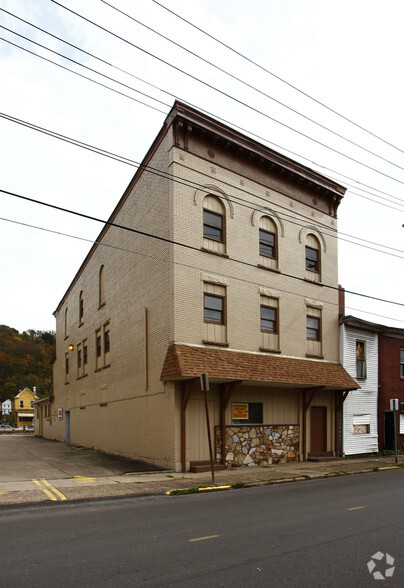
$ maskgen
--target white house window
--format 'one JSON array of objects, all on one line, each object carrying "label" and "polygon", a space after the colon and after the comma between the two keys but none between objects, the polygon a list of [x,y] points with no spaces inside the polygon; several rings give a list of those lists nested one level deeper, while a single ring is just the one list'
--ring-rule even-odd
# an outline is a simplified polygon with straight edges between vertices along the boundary
[{"label": "white house window", "polygon": [[366,367],[365,342],[361,341],[356,341],[356,378],[366,378]]},{"label": "white house window", "polygon": [[354,415],[353,418],[353,434],[355,435],[368,434],[370,433],[370,415]]}]

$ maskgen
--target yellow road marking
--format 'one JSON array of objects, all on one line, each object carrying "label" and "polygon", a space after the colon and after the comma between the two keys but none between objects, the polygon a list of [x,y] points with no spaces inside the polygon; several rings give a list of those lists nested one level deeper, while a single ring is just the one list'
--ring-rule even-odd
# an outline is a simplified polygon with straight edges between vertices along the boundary
[{"label": "yellow road marking", "polygon": [[210,536],[207,536],[198,538],[190,539],[189,538],[189,542],[194,542],[209,539],[218,537],[221,535],[214,535]]},{"label": "yellow road marking", "polygon": [[61,501],[68,499],[60,492],[50,483],[45,479],[41,479],[41,481],[33,478],[33,482],[47,495],[49,499],[53,501],[57,501],[59,497]]},{"label": "yellow road marking", "polygon": [[90,483],[95,481],[95,478],[88,477],[82,476],[73,476],[74,480],[78,483]]},{"label": "yellow road marking", "polygon": [[365,506],[357,506],[359,507],[354,507],[347,509],[350,511],[354,510],[363,509],[367,507]]}]

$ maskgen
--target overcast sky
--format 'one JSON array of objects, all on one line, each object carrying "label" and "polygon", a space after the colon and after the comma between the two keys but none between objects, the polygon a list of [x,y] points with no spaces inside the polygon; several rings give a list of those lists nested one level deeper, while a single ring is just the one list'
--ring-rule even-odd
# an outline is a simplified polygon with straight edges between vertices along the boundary
[{"label": "overcast sky", "polygon": [[[0,0],[0,189],[107,220],[137,168],[58,140],[4,118],[5,114],[140,163],[159,130],[176,97],[244,129],[246,134],[349,187],[339,209],[339,282],[348,290],[368,296],[346,295],[346,313],[379,323],[404,328],[403,273],[404,202],[403,41],[404,2],[393,0],[382,3],[371,0],[193,0],[136,0],[110,0],[110,4],[140,21],[136,22],[99,0],[60,0]],[[1,258],[0,323],[20,330],[55,330],[54,311],[103,225],[0,192],[0,236]],[[5,10],[74,45],[76,49],[9,15]],[[223,42],[216,42],[165,9],[163,5]],[[5,27],[79,63],[66,60],[10,32]],[[62,68],[10,44],[16,44],[59,64]],[[83,16],[87,21],[61,7],[60,3]],[[216,65],[220,70],[195,57],[191,52]],[[402,305],[376,301],[370,297],[396,302]],[[172,40],[188,49],[188,53],[168,40]]]}]

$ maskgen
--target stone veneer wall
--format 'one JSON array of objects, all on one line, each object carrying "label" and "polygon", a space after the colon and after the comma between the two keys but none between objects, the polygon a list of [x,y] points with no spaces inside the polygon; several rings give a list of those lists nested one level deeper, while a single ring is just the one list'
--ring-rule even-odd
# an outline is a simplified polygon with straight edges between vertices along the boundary
[{"label": "stone veneer wall", "polygon": [[[228,468],[233,467],[276,464],[282,462],[297,461],[299,452],[299,425],[233,425],[226,427],[226,444],[225,448],[226,464]],[[222,458],[221,435],[221,426],[215,426],[216,458],[220,463]]]}]

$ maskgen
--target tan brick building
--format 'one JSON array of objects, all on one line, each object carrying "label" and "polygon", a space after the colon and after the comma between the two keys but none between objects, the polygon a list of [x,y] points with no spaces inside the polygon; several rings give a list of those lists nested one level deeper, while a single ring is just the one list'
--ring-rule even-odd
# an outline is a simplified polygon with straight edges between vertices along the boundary
[{"label": "tan brick building", "polygon": [[182,103],[176,102],[140,167],[55,311],[57,322],[57,356],[54,366],[54,396],[36,407],[41,435],[146,460],[178,471],[209,458],[204,401],[198,376],[208,372],[210,382],[207,403],[217,461],[229,466],[271,463],[281,460],[306,459],[310,452],[336,452],[339,414],[345,392],[359,387],[338,363],[337,209],[345,191],[341,186]]}]

